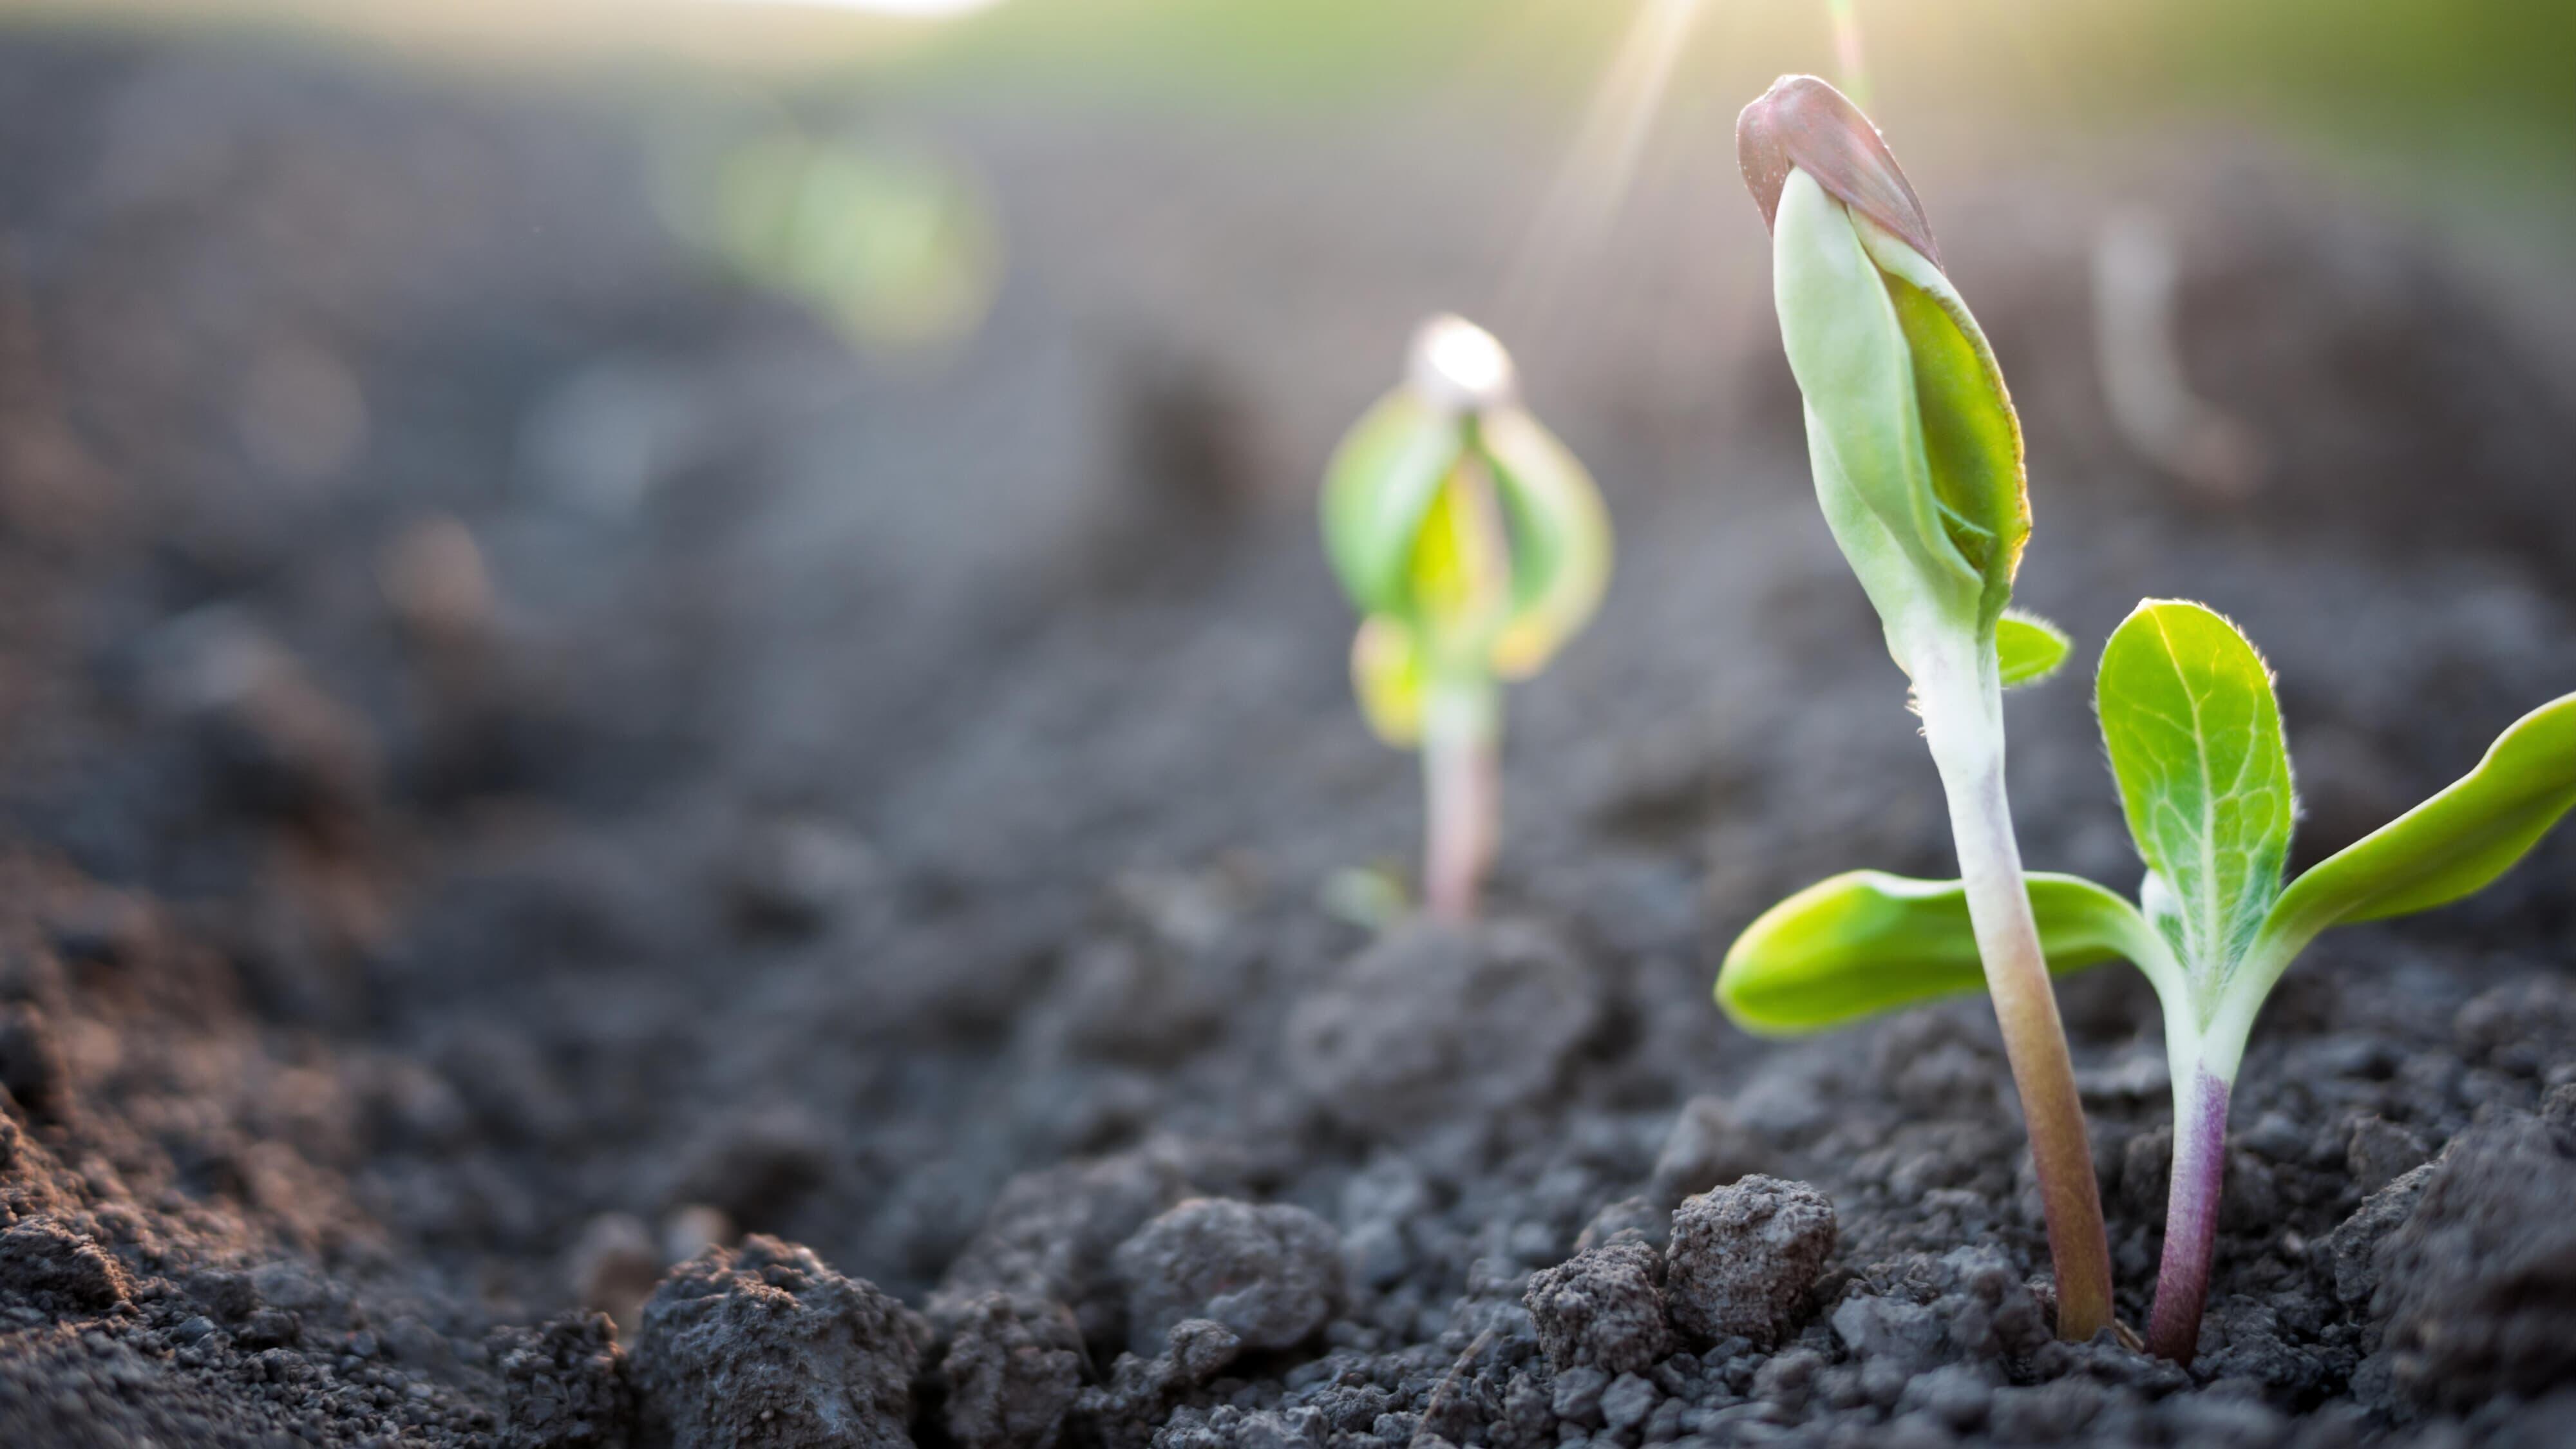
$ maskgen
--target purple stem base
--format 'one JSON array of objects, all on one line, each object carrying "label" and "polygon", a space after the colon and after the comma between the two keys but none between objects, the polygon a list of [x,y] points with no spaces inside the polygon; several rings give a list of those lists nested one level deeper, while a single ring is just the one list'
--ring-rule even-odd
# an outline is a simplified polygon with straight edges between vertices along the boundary
[{"label": "purple stem base", "polygon": [[2178,1100],[2164,1251],[2146,1341],[2149,1352],[2186,1365],[2195,1354],[2210,1281],[2225,1162],[2225,1130],[2231,1085],[2203,1070],[2196,1071],[2186,1106]]}]

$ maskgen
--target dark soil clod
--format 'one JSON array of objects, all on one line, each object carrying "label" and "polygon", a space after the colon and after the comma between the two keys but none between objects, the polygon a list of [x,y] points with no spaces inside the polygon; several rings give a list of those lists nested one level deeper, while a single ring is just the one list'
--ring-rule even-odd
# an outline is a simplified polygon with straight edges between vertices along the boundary
[{"label": "dark soil clod", "polygon": [[486,1344],[486,1354],[505,1385],[498,1426],[499,1449],[618,1449],[629,1442],[635,1427],[635,1402],[625,1358],[615,1341],[613,1324],[602,1314],[567,1314],[532,1328],[498,1330]]},{"label": "dark soil clod", "polygon": [[2412,1211],[2377,1251],[2380,1279],[2373,1304],[2386,1318],[2386,1345],[2399,1387],[2428,1402],[2470,1407],[2507,1393],[2535,1397],[2576,1380],[2576,1338],[2567,1333],[2569,1305],[2576,1304],[2576,1219],[2568,1211],[2576,1196],[2576,1144],[2562,1131],[2527,1114],[2474,1127],[2433,1166]]},{"label": "dark soil clod", "polygon": [[1757,1175],[1685,1200],[1674,1212],[1671,1240],[1667,1248],[1667,1289],[1674,1321],[1706,1342],[1738,1337],[1766,1346],[1794,1329],[1809,1294],[1838,1240],[1833,1204],[1811,1186]]},{"label": "dark soil clod", "polygon": [[46,1216],[28,1216],[0,1232],[0,1301],[65,1315],[101,1312],[126,1299],[129,1291],[126,1272],[91,1239]]},{"label": "dark soil clod", "polygon": [[1540,1343],[1551,1365],[1560,1372],[1579,1366],[1596,1366],[1617,1375],[1647,1369],[1667,1357],[1675,1346],[1659,1284],[1665,1268],[1659,1248],[1636,1242],[1616,1242],[1589,1250],[1555,1268],[1533,1275],[1524,1301],[1535,1324]]},{"label": "dark soil clod", "polygon": [[633,1374],[646,1425],[668,1435],[675,1449],[725,1449],[730,1446],[806,1449],[854,1445],[864,1449],[911,1449],[912,1388],[929,1332],[913,1313],[867,1284],[834,1274],[807,1249],[755,1234],[738,1250],[714,1248],[672,1272],[645,1306],[632,1358]]},{"label": "dark soil clod", "polygon": [[1155,1218],[1116,1251],[1112,1267],[1126,1290],[1129,1347],[1144,1356],[1155,1352],[1182,1321],[1197,1319],[1218,1322],[1254,1350],[1290,1348],[1317,1334],[1343,1298],[1343,1267],[1339,1237],[1331,1225],[1303,1208],[1282,1204],[1258,1206],[1224,1199],[1192,1199]]},{"label": "dark soil clod", "polygon": [[950,1439],[961,1449],[1050,1449],[1083,1382],[1078,1332],[1068,1312],[1048,1302],[1024,1310],[1003,1294],[985,1294],[954,1311],[947,1325],[949,1345],[941,1366],[945,1386],[944,1423]]},{"label": "dark soil clod", "polygon": [[1593,1030],[1600,1016],[1598,977],[1545,933],[1527,925],[1490,924],[1467,931],[1424,921],[1393,930],[1349,962],[1332,988],[1302,1003],[1288,1020],[1288,1066],[1298,1082],[1337,1120],[1362,1132],[1398,1137],[1434,1124],[1488,1115],[1532,1100],[1554,1082],[1572,1050]]}]

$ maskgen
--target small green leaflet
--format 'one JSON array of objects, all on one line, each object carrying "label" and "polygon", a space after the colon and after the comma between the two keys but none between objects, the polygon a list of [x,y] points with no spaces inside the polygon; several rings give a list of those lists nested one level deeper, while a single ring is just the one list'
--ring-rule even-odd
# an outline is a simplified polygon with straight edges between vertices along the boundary
[{"label": "small green leaflet", "polygon": [[[1874,871],[1856,871],[1826,879],[1763,913],[1730,947],[1716,983],[1717,1000],[1739,1026],[1763,1035],[1793,1035],[1840,1026],[1882,1011],[1984,987],[1985,980],[1961,883],[1917,880]],[[2152,968],[2163,963],[2163,946],[2131,905],[2113,892],[2078,877],[2034,872],[2026,882],[2049,969],[2059,974],[2122,956]]]},{"label": "small green leaflet", "polygon": [[2041,682],[2052,676],[2072,653],[2072,639],[2051,622],[2022,610],[2008,610],[1997,622],[1996,643],[2002,687],[2009,689]]},{"label": "small green leaflet", "polygon": [[2129,616],[2106,644],[2097,679],[2096,701],[2101,727],[2133,837],[2142,857],[2169,894],[2169,909],[2156,909],[2157,925],[2196,981],[2215,983],[2234,970],[2277,896],[2293,829],[2294,801],[2290,769],[2268,670],[2255,650],[2225,618],[2197,603],[2148,600]]},{"label": "small green leaflet", "polygon": [[2405,814],[2302,874],[2277,900],[2263,926],[2267,956],[2280,949],[2283,965],[2325,927],[2413,913],[2447,904],[2482,889],[2513,866],[2576,804],[2576,694],[2568,694],[2531,711],[2504,732],[2470,773]]}]

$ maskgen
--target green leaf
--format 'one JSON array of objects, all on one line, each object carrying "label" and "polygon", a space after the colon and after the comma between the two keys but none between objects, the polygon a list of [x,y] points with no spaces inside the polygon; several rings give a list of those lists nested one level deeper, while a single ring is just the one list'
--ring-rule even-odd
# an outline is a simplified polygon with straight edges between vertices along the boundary
[{"label": "green leaf", "polygon": [[1930,482],[1947,537],[1985,582],[1984,612],[1990,619],[2005,607],[2031,527],[2022,435],[2002,372],[1980,327],[1944,273],[1918,250],[1876,224],[1863,219],[1856,227],[1863,248],[1881,271],[1909,349]]},{"label": "green leaf", "polygon": [[[1801,1034],[1846,1024],[1864,1016],[1946,995],[1983,989],[1985,981],[1963,888],[1958,881],[1927,881],[1861,870],[1826,879],[1766,911],[1730,947],[1718,976],[1716,998],[1738,1026],[1765,1035]],[[2166,948],[2129,903],[2113,892],[2078,877],[2034,872],[2025,881],[2051,973],[2064,973],[2120,956],[2136,961],[2153,978],[2172,976]]]},{"label": "green leaf", "polygon": [[1493,646],[1493,666],[1504,678],[1524,678],[1534,673],[1594,614],[1610,577],[1613,546],[1609,521],[1594,483],[1579,461],[1549,432],[1519,408],[1499,408],[1483,416],[1477,437],[1498,485],[1511,536],[1512,602],[1510,619]]},{"label": "green leaf", "polygon": [[1346,591],[1363,614],[1409,613],[1406,577],[1421,524],[1465,448],[1462,420],[1424,403],[1409,390],[1398,390],[1378,402],[1345,437],[1328,467],[1322,498],[1322,522],[1326,550]]},{"label": "green leaf", "polygon": [[2053,676],[2071,654],[2072,640],[2062,629],[2047,620],[2023,611],[2011,610],[1998,619],[1996,641],[2002,687],[2007,689],[2037,683]]},{"label": "green leaf", "polygon": [[1354,638],[1351,663],[1354,690],[1368,724],[1383,742],[1402,749],[1419,743],[1428,688],[1426,661],[1411,628],[1389,616],[1373,615],[1364,619]]},{"label": "green leaf", "polygon": [[1434,673],[1480,675],[1490,672],[1493,645],[1510,617],[1513,568],[1510,538],[1490,472],[1481,453],[1471,449],[1445,479],[1418,522],[1391,612],[1411,625]]},{"label": "green leaf", "polygon": [[2264,923],[2267,957],[2283,946],[2292,956],[2320,931],[2334,925],[2410,914],[2450,903],[2482,889],[2515,864],[2576,804],[2576,693],[2538,707],[2506,730],[2469,774],[2383,827],[2305,872],[2283,892]]},{"label": "green leaf", "polygon": [[1781,189],[1774,231],[1774,290],[1783,343],[1804,402],[1811,464],[1821,505],[1834,535],[1885,624],[1892,650],[1911,673],[1918,665],[1909,656],[1928,630],[1972,628],[1979,622],[1987,580],[1951,539],[1933,483],[1910,347],[1884,277],[1867,252],[1848,212],[1802,170],[1792,170]]},{"label": "green leaf", "polygon": [[2269,671],[2249,642],[2222,616],[2196,603],[2149,600],[2132,613],[2106,644],[2097,680],[2096,700],[2102,731],[2136,847],[2162,888],[2144,892],[2151,914],[2195,984],[2221,982],[2242,957],[2278,894],[2294,821],[2293,786]]}]

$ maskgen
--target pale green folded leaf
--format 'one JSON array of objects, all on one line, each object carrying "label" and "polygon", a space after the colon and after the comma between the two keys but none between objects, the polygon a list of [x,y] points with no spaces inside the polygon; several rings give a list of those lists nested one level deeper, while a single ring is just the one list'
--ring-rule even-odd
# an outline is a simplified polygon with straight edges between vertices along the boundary
[{"label": "pale green folded leaf", "polygon": [[1864,218],[1855,222],[1856,235],[1883,277],[1909,349],[1928,472],[1942,524],[1951,542],[1983,579],[1982,618],[1992,620],[2007,603],[2031,529],[2022,435],[2004,378],[1981,328],[1945,273],[1912,246]]},{"label": "pale green folded leaf", "polygon": [[1774,236],[1774,290],[1785,350],[1803,397],[1811,462],[1819,499],[1835,537],[1881,616],[1902,664],[1908,640],[1924,627],[1974,627],[1985,588],[1985,578],[1951,539],[1934,490],[1910,348],[1884,277],[1863,247],[1849,214],[1802,171],[1792,171],[1781,192]]},{"label": "pale green folded leaf", "polygon": [[[1732,944],[1717,979],[1716,998],[1738,1026],[1765,1035],[1801,1034],[1843,1025],[1870,1015],[1934,998],[1983,989],[1985,981],[1962,886],[1957,881],[1925,881],[1870,870],[1831,877],[1792,896],[1763,914]],[[2034,872],[2026,882],[2049,968],[2057,974],[2125,956],[2156,974],[2164,967],[2164,948],[2131,905],[2115,893],[2078,877]]]}]

